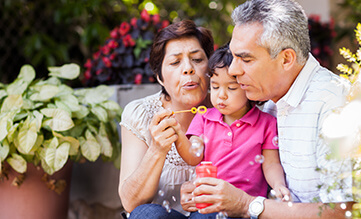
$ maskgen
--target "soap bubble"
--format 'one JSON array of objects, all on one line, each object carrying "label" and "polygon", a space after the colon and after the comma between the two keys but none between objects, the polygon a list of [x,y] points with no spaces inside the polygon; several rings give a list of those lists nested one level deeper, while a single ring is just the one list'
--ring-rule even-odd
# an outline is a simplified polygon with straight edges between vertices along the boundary
[{"label": "soap bubble", "polygon": [[163,190],[159,190],[158,193],[159,196],[163,197],[164,195],[164,191]]},{"label": "soap bubble", "polygon": [[189,168],[189,181],[191,181],[196,178],[196,173],[193,168]]},{"label": "soap bubble", "polygon": [[176,201],[176,197],[174,196],[172,196],[172,199],[175,203]]},{"label": "soap bubble", "polygon": [[345,212],[345,216],[347,219],[351,219],[352,217],[352,212],[351,211],[347,211]]},{"label": "soap bubble", "polygon": [[166,210],[169,214],[171,211],[170,205],[169,201],[165,200],[164,200],[162,204],[162,205]]},{"label": "soap bubble", "polygon": [[227,219],[228,216],[226,212],[220,212],[216,215],[216,219]]},{"label": "soap bubble", "polygon": [[344,210],[348,207],[347,206],[345,203],[341,203],[340,208]]},{"label": "soap bubble", "polygon": [[192,139],[191,144],[191,148],[190,146],[189,150],[192,155],[196,157],[200,157],[202,155],[203,151],[203,147],[202,142],[199,142],[201,141],[197,139],[199,138],[194,138],[196,139]]},{"label": "soap bubble", "polygon": [[270,199],[276,200],[277,201],[281,201],[281,199],[277,198],[276,194],[276,190],[275,192],[272,188],[272,190],[270,190],[268,197]]},{"label": "soap bubble", "polygon": [[273,145],[277,147],[279,147],[279,140],[278,136],[275,136],[272,140]]},{"label": "soap bubble", "polygon": [[255,158],[255,162],[258,163],[262,164],[264,161],[264,156],[262,155],[256,155]]},{"label": "soap bubble", "polygon": [[249,162],[250,165],[254,165],[254,162],[252,161]]},{"label": "soap bubble", "polygon": [[292,202],[288,202],[288,206],[291,207],[293,206],[293,203]]}]

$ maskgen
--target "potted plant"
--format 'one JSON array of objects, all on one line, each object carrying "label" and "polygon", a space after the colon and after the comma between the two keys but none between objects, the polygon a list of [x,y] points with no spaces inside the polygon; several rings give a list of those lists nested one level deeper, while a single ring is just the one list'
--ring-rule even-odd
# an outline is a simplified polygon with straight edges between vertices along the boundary
[{"label": "potted plant", "polygon": [[150,15],[145,9],[140,13],[140,18],[132,18],[129,22],[125,21],[120,24],[120,26],[116,27],[110,32],[110,36],[100,48],[99,50],[94,53],[92,59],[88,59],[84,66],[86,68],[83,83],[87,86],[94,86],[100,84],[132,84],[151,83],[156,82],[148,63],[151,46],[156,33],[163,28],[169,25],[169,21],[165,20],[161,21],[159,14]]},{"label": "potted plant", "polygon": [[[33,218],[28,215],[34,214],[34,218],[62,218],[66,217],[69,194],[63,194],[64,189],[69,193],[69,187],[62,178],[56,177],[59,173],[71,167],[71,162],[94,161],[100,157],[109,161],[117,159],[120,152],[120,144],[115,120],[120,121],[121,109],[116,102],[108,100],[114,90],[104,85],[93,88],[75,90],[65,84],[65,80],[78,78],[80,71],[80,66],[73,64],[69,64],[59,67],[49,67],[49,78],[35,80],[35,70],[29,65],[23,65],[17,78],[11,84],[0,84],[0,178],[4,180],[0,184],[0,210],[5,218],[15,218],[13,213],[6,214],[5,211],[13,206],[16,210],[19,217]],[[51,197],[45,197],[40,195],[35,188],[39,188],[41,186],[26,186],[33,180],[43,183],[41,190],[46,190]],[[64,212],[55,211],[59,208],[58,203],[49,201],[63,196]],[[42,203],[37,203],[33,200],[39,196],[43,198]],[[42,206],[47,202],[53,202],[53,208]],[[32,172],[38,175],[43,179],[35,179],[31,176]],[[70,170],[61,176],[70,179]],[[23,194],[32,196],[27,198],[18,197]],[[20,204],[26,204],[30,209],[23,208]],[[19,189],[11,187],[10,183],[20,187]],[[45,185],[50,189],[56,192],[48,191]],[[21,190],[29,188],[31,192]],[[5,196],[8,192],[11,198]],[[44,212],[44,209],[49,209],[49,212]]]}]

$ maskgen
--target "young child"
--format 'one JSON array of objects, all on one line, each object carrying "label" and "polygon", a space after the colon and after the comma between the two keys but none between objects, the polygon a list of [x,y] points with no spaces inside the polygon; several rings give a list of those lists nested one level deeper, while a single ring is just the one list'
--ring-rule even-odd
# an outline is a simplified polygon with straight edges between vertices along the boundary
[{"label": "young child", "polygon": [[[209,60],[210,73],[211,101],[215,108],[208,109],[206,113],[202,115],[197,113],[191,123],[186,134],[178,130],[178,139],[176,142],[176,146],[179,153],[186,162],[191,165],[198,165],[202,160],[211,162],[218,168],[217,178],[225,180],[248,193],[249,195],[266,197],[267,193],[267,182],[276,193],[277,198],[289,199],[290,193],[285,184],[284,173],[279,159],[278,148],[274,143],[277,138],[277,131],[276,118],[268,114],[261,111],[256,107],[254,102],[248,100],[245,93],[237,82],[235,77],[229,75],[228,70],[233,58],[227,45],[216,50]],[[204,147],[204,151],[196,155],[191,152],[192,142],[198,142]]]}]

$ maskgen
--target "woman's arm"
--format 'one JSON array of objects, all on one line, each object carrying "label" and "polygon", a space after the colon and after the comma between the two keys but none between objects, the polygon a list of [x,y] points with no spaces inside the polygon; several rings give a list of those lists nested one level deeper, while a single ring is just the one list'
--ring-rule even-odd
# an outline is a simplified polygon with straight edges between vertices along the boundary
[{"label": "woman's arm", "polygon": [[276,193],[277,198],[281,199],[287,195],[288,196],[288,200],[284,200],[288,202],[290,197],[290,193],[286,186],[283,168],[282,167],[280,163],[279,155],[279,151],[274,149],[265,149],[261,151],[264,157],[264,161],[262,164],[262,168],[266,179],[268,184],[269,184]]},{"label": "woman's arm", "polygon": [[154,116],[149,128],[152,138],[152,143],[148,146],[130,131],[123,127],[121,128],[122,142],[121,167],[119,189],[119,195],[125,210],[130,212],[139,205],[151,202],[157,191],[160,177],[166,156],[171,147],[172,143],[177,139],[174,129],[168,127],[175,125],[176,123],[175,119],[167,117],[167,113],[161,112]]}]

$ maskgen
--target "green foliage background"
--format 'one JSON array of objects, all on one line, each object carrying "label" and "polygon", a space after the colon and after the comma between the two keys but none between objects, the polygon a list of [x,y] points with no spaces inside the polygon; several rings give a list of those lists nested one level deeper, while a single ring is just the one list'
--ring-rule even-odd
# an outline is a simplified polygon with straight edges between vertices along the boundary
[{"label": "green foliage background", "polygon": [[[124,21],[128,20],[132,17],[139,17],[140,12],[149,1],[135,0],[58,0],[52,1],[44,0],[3,0],[0,4],[0,32],[4,33],[0,43],[0,52],[4,55],[0,67],[0,82],[7,83],[14,80],[22,64],[32,64],[41,78],[47,75],[46,66],[58,66],[66,63],[73,62],[82,66],[85,61],[104,41],[109,35],[110,30]],[[232,28],[230,16],[233,8],[245,1],[217,0],[212,1],[206,0],[153,0],[155,7],[151,13],[159,13],[162,19],[167,19],[172,22],[185,19],[192,19],[199,25],[210,28],[214,35],[216,44],[221,45],[230,40]],[[210,9],[210,2],[218,7]]]}]

